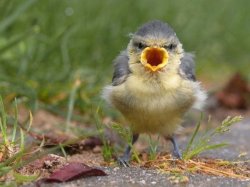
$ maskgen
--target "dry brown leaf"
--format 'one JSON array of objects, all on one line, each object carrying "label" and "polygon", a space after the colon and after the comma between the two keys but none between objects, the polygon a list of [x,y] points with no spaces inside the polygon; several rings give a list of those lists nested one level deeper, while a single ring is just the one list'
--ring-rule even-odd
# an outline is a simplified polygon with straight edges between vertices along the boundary
[{"label": "dry brown leaf", "polygon": [[102,170],[90,167],[82,163],[72,162],[65,166],[54,172],[47,178],[41,179],[42,182],[65,182],[78,179],[80,178],[94,176],[106,176],[107,174],[103,171]]},{"label": "dry brown leaf", "polygon": [[216,96],[217,99],[219,104],[224,107],[232,109],[234,108],[237,109],[247,109],[249,106],[248,100],[250,99],[250,92],[249,85],[248,83],[240,73],[236,73],[236,74],[232,76],[232,77],[224,88],[224,89],[217,93]]}]

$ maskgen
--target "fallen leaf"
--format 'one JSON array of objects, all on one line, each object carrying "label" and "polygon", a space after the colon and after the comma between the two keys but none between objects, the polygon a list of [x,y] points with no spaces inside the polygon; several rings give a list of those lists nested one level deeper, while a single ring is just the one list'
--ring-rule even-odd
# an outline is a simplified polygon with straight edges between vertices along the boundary
[{"label": "fallen leaf", "polygon": [[42,135],[32,131],[28,131],[21,123],[19,126],[33,138],[37,140],[41,142],[44,141],[43,146],[44,147],[52,147],[57,145],[66,143],[65,147],[64,147],[66,151],[70,154],[78,153],[82,151],[83,150],[87,150],[92,149],[97,146],[102,146],[103,144],[100,138],[91,136],[83,140],[77,139],[74,141],[75,140],[71,137],[67,135],[62,133],[58,134],[58,133]]},{"label": "fallen leaf", "polygon": [[78,141],[74,143],[69,144],[66,146],[65,147],[66,152],[71,155],[74,154],[82,152],[84,150],[91,150],[95,148],[95,147],[102,146],[103,144],[100,138],[96,137],[89,137],[83,140],[79,141]]},{"label": "fallen leaf", "polygon": [[82,163],[72,162],[65,166],[54,172],[47,178],[41,179],[42,182],[48,182],[46,183],[53,182],[65,182],[78,179],[80,178],[94,176],[106,176],[107,174],[103,171],[102,170],[90,167]]},{"label": "fallen leaf", "polygon": [[92,149],[97,146],[101,146],[103,144],[100,138],[96,137],[90,137],[85,140],[84,141],[82,145],[86,148],[88,148]]},{"label": "fallen leaf", "polygon": [[227,108],[234,109],[232,108],[239,109],[247,109],[247,108],[249,105],[248,101],[250,97],[250,92],[249,85],[248,83],[240,73],[236,73],[236,74],[232,76],[232,77],[224,88],[219,92],[216,95],[217,100],[220,105]]}]

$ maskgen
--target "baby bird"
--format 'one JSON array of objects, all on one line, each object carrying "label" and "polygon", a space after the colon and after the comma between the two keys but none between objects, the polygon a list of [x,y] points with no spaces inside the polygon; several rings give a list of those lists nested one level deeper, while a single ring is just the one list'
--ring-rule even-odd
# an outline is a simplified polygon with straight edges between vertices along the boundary
[{"label": "baby bird", "polygon": [[[140,133],[158,133],[166,139],[172,142],[174,149],[173,153],[176,158],[181,158],[181,154],[174,136],[174,133],[182,121],[184,114],[191,108],[201,109],[206,99],[206,94],[202,89],[199,82],[197,82],[195,77],[193,55],[184,51],[181,44],[174,31],[169,25],[160,21],[156,20],[147,23],[140,27],[135,33],[131,35],[131,39],[126,50],[122,51],[118,57],[114,61],[114,71],[112,84],[105,87],[102,94],[104,99],[122,113],[127,120],[133,133],[132,144],[136,142]],[[124,166],[129,166],[131,146],[128,145],[123,156],[118,159],[119,163]]]}]

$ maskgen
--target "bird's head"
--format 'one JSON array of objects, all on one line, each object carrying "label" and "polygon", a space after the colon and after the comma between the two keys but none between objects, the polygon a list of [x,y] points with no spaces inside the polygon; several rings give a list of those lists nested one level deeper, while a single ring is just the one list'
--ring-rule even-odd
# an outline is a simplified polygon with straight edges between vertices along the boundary
[{"label": "bird's head", "polygon": [[176,35],[172,28],[167,24],[160,21],[153,21],[145,24],[138,29],[139,30],[130,36],[132,36],[127,48],[129,57],[129,66],[132,71],[143,71],[147,70],[154,73],[162,71],[166,71],[168,69],[172,69],[176,67],[180,64],[180,60],[183,55],[182,45]]}]

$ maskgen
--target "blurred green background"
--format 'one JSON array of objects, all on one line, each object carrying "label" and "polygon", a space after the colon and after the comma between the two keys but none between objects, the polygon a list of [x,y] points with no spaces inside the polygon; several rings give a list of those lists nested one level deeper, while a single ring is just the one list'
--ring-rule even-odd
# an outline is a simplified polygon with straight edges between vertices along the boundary
[{"label": "blurred green background", "polygon": [[100,104],[99,99],[100,92],[103,86],[111,81],[112,73],[112,61],[119,52],[126,47],[129,39],[128,34],[135,31],[142,24],[150,20],[157,19],[167,22],[173,27],[183,44],[186,51],[190,51],[196,53],[196,59],[198,79],[217,84],[236,71],[241,71],[249,80],[250,58],[250,26],[249,22],[250,16],[250,1],[242,0],[222,0],[218,1],[198,0],[161,0],[155,1],[149,0],[46,0],[0,0],[0,92],[6,103],[11,102],[16,97],[34,110],[41,106],[45,106],[53,111],[67,110],[67,104],[76,80],[80,80],[81,84],[76,93],[75,107],[83,116],[88,114]]}]

